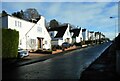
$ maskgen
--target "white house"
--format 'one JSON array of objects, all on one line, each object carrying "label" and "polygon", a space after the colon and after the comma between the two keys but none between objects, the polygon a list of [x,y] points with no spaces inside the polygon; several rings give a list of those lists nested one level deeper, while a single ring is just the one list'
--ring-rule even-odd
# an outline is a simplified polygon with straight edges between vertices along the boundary
[{"label": "white house", "polygon": [[83,41],[87,41],[88,39],[88,31],[86,29],[82,29]]},{"label": "white house", "polygon": [[21,48],[30,50],[33,49],[31,50],[44,49],[51,49],[51,38],[45,26],[45,19],[42,15],[38,20],[37,22],[36,20],[36,23],[28,21],[21,19],[8,15],[9,16],[1,17],[0,19],[2,19],[2,23],[1,23],[3,28],[11,29],[15,29],[15,30],[19,31],[19,47],[21,47]]},{"label": "white house", "polygon": [[48,31],[52,39],[52,45],[57,45],[61,46],[63,42],[64,43],[65,42],[72,43],[72,39],[70,33],[70,25],[68,24],[64,26],[61,26],[53,28],[48,29]]},{"label": "white house", "polygon": [[70,30],[72,37],[72,42],[75,43],[76,42],[77,43],[81,43],[79,42],[83,41],[82,29],[80,27],[79,29],[77,28],[75,29]]},{"label": "white house", "polygon": [[95,40],[95,38],[94,31],[88,31],[88,40]]}]

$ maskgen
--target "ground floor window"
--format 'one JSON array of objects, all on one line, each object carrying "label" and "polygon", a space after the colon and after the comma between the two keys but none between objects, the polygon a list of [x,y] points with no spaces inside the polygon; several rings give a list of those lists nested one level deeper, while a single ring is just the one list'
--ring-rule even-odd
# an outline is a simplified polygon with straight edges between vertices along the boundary
[{"label": "ground floor window", "polygon": [[47,44],[47,41],[45,41],[45,44]]},{"label": "ground floor window", "polygon": [[36,44],[36,40],[35,39],[31,39],[31,44]]}]

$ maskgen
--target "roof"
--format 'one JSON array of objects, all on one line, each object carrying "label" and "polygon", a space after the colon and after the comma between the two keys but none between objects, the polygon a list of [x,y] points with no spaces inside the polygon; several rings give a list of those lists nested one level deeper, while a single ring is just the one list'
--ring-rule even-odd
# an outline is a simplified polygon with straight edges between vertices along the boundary
[{"label": "roof", "polygon": [[57,33],[55,37],[55,38],[59,38],[63,37],[64,34],[68,26],[58,26],[60,27],[56,27],[48,29],[48,31],[57,31]]},{"label": "roof", "polygon": [[16,17],[8,14],[9,15],[3,16],[0,17],[8,17],[8,16],[18,19],[22,20],[33,23],[37,23],[41,18],[41,16],[38,18],[36,18],[36,21],[28,20],[24,20],[26,19]]},{"label": "roof", "polygon": [[82,29],[82,32],[85,32],[86,30],[87,29]]},{"label": "roof", "polygon": [[81,28],[79,29],[73,29],[69,31],[72,32],[73,32],[73,34],[72,38],[78,37],[80,32]]},{"label": "roof", "polygon": [[90,33],[94,33],[94,31],[90,31]]}]

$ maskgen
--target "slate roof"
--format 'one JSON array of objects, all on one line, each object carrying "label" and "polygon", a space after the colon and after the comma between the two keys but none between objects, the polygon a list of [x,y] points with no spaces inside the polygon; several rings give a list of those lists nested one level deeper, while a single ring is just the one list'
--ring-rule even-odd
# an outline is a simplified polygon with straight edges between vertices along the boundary
[{"label": "slate roof", "polygon": [[48,29],[47,28],[48,32],[51,31],[57,31],[57,33],[55,37],[53,38],[62,38],[68,26],[61,26],[57,27]]},{"label": "slate roof", "polygon": [[79,29],[73,29],[69,31],[72,32],[73,32],[73,34],[72,38],[78,37],[80,32],[81,28]]},{"label": "slate roof", "polygon": [[7,17],[8,16],[16,18],[22,20],[29,22],[36,23],[41,19],[41,16],[38,17],[40,18],[36,18],[36,21],[28,20],[24,20],[26,19],[16,17],[8,14],[8,15],[2,17]]},{"label": "slate roof", "polygon": [[90,33],[94,33],[94,31],[90,31]]},{"label": "slate roof", "polygon": [[86,30],[87,29],[82,29],[82,32],[85,32]]}]

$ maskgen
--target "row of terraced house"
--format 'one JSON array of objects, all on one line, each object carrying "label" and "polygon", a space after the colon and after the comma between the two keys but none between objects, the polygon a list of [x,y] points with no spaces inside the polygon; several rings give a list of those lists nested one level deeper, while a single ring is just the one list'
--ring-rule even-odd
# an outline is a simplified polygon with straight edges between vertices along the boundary
[{"label": "row of terraced house", "polygon": [[53,28],[49,28],[47,29],[45,25],[45,17],[41,16],[41,17],[36,20],[38,21],[33,22],[27,21],[23,19],[20,19],[16,17],[10,15],[6,15],[8,16],[0,17],[0,18],[2,22],[0,22],[0,23],[2,26],[2,28],[10,29],[14,29],[18,31],[19,31],[19,47],[24,48],[22,49],[33,50],[39,50],[37,49],[47,50],[51,49],[52,45],[56,45],[60,46],[63,44],[61,43],[67,42],[71,44],[79,43],[83,42],[84,45],[86,43],[84,42],[91,40],[95,42],[95,41],[105,38],[105,35],[101,34],[100,32],[88,31],[87,29],[81,28],[72,28],[70,24],[69,23],[65,25],[62,25],[58,27]]}]

